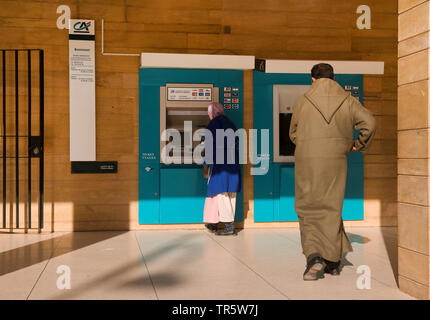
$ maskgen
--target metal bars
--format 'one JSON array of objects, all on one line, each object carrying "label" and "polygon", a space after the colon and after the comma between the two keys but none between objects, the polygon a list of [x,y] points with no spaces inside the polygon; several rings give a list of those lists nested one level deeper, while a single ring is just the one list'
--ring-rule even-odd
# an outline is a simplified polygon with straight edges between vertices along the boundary
[{"label": "metal bars", "polygon": [[[9,222],[7,212],[7,203],[15,201],[15,229],[32,229],[32,201],[37,199],[32,199],[33,178],[32,166],[34,158],[39,158],[38,165],[39,169],[38,182],[38,230],[42,229],[44,224],[43,213],[44,205],[44,152],[43,148],[44,140],[44,51],[37,49],[6,49],[0,51],[1,67],[0,75],[2,80],[2,96],[0,100],[2,104],[2,121],[1,140],[3,144],[0,159],[2,159],[2,222],[0,229],[13,228],[13,214],[9,214]],[[27,159],[27,207],[24,223],[20,218],[20,186],[20,159]],[[12,181],[12,176],[8,176],[8,167],[15,167],[15,197],[8,192],[8,182]],[[39,135],[33,135],[32,115],[39,110]],[[15,138],[15,155],[8,155],[8,139]],[[24,105],[27,105],[27,132],[22,134],[22,126],[26,122],[20,122],[20,117],[25,116]],[[26,154],[20,154],[21,139],[28,138]],[[37,94],[37,88],[39,97],[39,108],[34,108],[33,103],[37,104],[37,100],[32,98]],[[14,122],[16,128],[7,128],[12,125],[7,120]],[[32,64],[37,58],[38,68]],[[10,204],[10,212],[14,206]],[[27,103],[22,103],[25,97]],[[22,64],[22,60],[27,61]]]}]

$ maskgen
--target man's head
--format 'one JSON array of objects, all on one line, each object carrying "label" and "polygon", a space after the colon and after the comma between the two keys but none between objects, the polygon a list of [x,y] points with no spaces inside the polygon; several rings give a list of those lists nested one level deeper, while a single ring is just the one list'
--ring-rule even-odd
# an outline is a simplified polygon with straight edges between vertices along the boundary
[{"label": "man's head", "polygon": [[329,64],[323,63],[321,63],[314,66],[313,67],[311,71],[312,79],[313,82],[321,78],[328,78],[334,80],[334,72],[333,67]]}]

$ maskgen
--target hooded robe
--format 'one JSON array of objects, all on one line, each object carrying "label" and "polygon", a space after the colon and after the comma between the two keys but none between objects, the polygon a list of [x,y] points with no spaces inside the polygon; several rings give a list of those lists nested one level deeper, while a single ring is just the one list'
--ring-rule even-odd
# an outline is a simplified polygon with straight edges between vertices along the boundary
[{"label": "hooded robe", "polygon": [[[340,260],[345,252],[351,252],[352,248],[344,229],[342,218],[342,211],[347,175],[347,155],[351,150],[353,146],[361,153],[365,154],[369,147],[375,131],[375,120],[371,113],[337,83],[330,79],[322,78],[315,81],[307,92],[297,100],[294,106],[290,129],[290,139],[296,144],[295,155],[295,209],[299,219],[302,246],[304,255],[308,257],[317,253],[327,260],[335,262]],[[359,130],[359,137],[355,141],[353,129]]]}]

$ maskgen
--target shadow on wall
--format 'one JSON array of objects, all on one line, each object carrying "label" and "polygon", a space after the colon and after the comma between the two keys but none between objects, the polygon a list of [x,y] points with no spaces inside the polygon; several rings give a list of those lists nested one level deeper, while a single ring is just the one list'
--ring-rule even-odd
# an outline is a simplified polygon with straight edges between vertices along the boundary
[{"label": "shadow on wall", "polygon": [[[134,208],[134,204],[138,202],[138,175],[137,164],[126,159],[123,164],[119,159],[118,174],[70,174],[70,162],[66,164],[48,163],[46,170],[52,172],[48,175],[60,174],[60,170],[67,170],[66,176],[67,180],[58,181],[50,180],[46,181],[45,196],[45,230],[53,232],[58,231],[126,231],[132,229],[131,215]],[[137,219],[137,213],[134,218]]]},{"label": "shadow on wall", "polygon": [[[4,213],[0,205],[0,227],[1,231],[20,232],[19,227],[25,232],[38,231],[26,229],[29,222],[29,212],[31,207],[31,228],[38,228],[39,168],[39,158],[29,158],[29,145],[37,145],[36,140],[43,133],[40,129],[44,118],[44,144],[43,148],[44,162],[44,215],[45,221],[43,231],[130,230],[130,204],[138,200],[137,185],[138,174],[137,165],[139,156],[138,147],[138,99],[137,76],[133,77],[133,72],[128,72],[127,89],[111,88],[101,80],[96,89],[103,98],[97,100],[97,160],[117,160],[120,164],[117,174],[94,175],[84,174],[71,174],[71,164],[69,156],[69,112],[68,103],[69,91],[67,76],[63,77],[52,71],[53,62],[56,66],[60,55],[50,47],[43,50],[44,61],[38,50],[0,51],[0,73],[5,77],[0,82],[0,100],[5,101],[0,109],[1,128],[2,136],[2,155],[9,157],[4,160],[0,156],[0,162],[5,165],[5,170],[0,169],[0,177],[6,183],[0,192],[2,203],[7,205]],[[138,64],[136,60],[135,75],[138,71]],[[46,71],[40,72],[43,68],[43,60]],[[1,196],[4,191],[6,198]]]}]

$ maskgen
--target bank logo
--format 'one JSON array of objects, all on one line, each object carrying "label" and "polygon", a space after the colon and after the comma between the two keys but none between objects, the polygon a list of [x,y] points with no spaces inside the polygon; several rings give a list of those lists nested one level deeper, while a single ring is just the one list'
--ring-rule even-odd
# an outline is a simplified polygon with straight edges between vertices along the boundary
[{"label": "bank logo", "polygon": [[74,33],[90,33],[89,28],[91,25],[91,21],[86,21],[88,22],[82,21],[78,21],[73,25],[73,29]]}]

